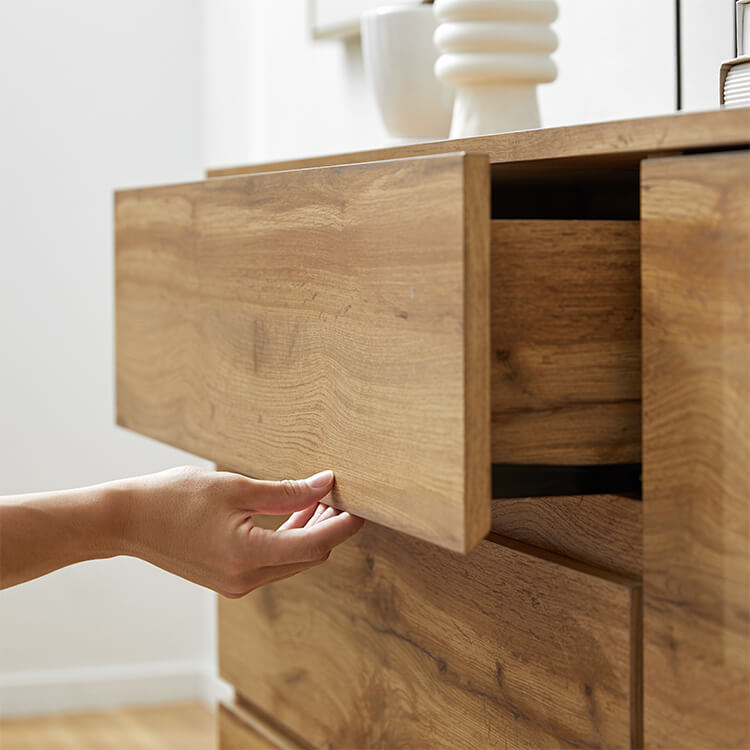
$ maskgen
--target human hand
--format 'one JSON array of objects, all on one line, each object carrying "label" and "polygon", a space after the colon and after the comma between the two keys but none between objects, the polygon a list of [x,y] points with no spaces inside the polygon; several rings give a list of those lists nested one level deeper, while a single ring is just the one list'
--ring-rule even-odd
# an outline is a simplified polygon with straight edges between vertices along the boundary
[{"label": "human hand", "polygon": [[[332,490],[333,472],[322,472],[304,480],[259,481],[234,473],[184,466],[149,475],[122,480],[115,483],[127,496],[119,499],[120,553],[136,556],[189,580],[208,587],[229,598],[239,598],[261,585],[285,578],[326,561],[333,547],[345,541],[362,527],[363,520],[348,513],[339,511],[320,502]],[[280,515],[294,513],[275,532],[254,525],[252,516],[257,513]]]}]

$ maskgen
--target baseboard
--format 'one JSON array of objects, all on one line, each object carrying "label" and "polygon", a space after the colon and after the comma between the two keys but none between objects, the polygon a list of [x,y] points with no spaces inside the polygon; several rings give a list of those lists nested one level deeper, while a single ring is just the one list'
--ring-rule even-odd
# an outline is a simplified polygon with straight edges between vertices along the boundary
[{"label": "baseboard", "polygon": [[141,706],[175,702],[198,701],[211,705],[231,694],[231,688],[217,677],[214,663],[198,661],[166,661],[133,664],[5,673],[0,675],[0,717],[97,710],[129,706]]}]

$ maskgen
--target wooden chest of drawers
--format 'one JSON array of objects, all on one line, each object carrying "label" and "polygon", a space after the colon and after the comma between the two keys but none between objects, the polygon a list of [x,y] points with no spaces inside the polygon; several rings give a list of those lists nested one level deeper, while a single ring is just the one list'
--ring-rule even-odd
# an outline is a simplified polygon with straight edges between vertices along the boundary
[{"label": "wooden chest of drawers", "polygon": [[116,293],[118,422],[203,456],[231,470],[269,478],[302,475],[327,466],[338,473],[333,503],[371,520],[323,566],[219,606],[219,670],[238,692],[235,704],[220,709],[221,747],[442,748],[517,747],[750,747],[750,153],[750,110],[744,109],[466,139],[213,172],[205,183],[120,192],[116,201]]}]

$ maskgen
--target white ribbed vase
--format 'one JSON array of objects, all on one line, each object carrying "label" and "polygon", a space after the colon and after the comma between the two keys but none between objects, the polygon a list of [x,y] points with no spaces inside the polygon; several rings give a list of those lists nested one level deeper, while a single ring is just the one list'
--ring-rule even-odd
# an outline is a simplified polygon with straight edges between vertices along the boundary
[{"label": "white ribbed vase", "polygon": [[440,23],[435,32],[435,44],[441,54],[435,64],[435,74],[442,81],[455,87],[456,92],[450,134],[451,138],[534,128],[541,126],[536,85],[555,80],[558,70],[549,56],[557,47],[557,37],[549,26],[557,17],[557,3],[553,0],[434,0],[434,10]]}]

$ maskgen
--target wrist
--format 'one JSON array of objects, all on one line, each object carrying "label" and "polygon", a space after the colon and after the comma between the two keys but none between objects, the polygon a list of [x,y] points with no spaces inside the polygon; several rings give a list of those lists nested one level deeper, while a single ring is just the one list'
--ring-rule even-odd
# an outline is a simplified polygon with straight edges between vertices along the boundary
[{"label": "wrist", "polygon": [[93,542],[91,557],[102,558],[134,554],[132,540],[134,535],[132,529],[134,513],[133,512],[134,490],[128,486],[126,482],[120,480],[98,485],[92,501],[95,506],[88,515],[93,526],[88,531]]}]

